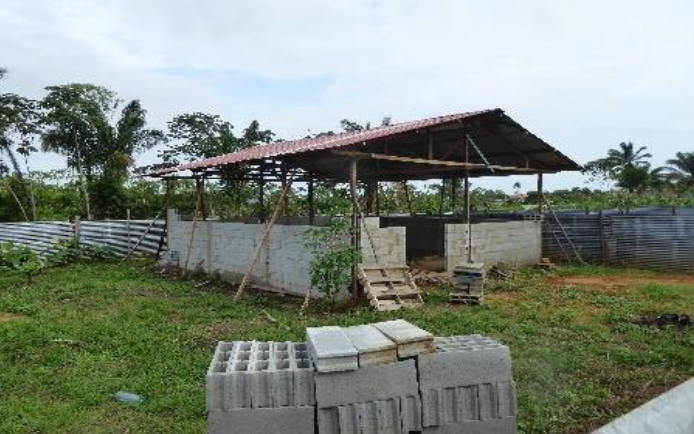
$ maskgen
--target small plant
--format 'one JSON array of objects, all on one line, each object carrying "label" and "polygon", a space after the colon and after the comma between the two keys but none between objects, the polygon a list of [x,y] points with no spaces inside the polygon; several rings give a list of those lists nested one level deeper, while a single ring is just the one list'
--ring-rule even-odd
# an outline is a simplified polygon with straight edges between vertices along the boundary
[{"label": "small plant", "polygon": [[19,246],[12,243],[4,243],[0,245],[0,269],[10,270],[19,272],[25,275],[31,284],[33,276],[41,270],[45,266],[40,258],[26,246]]},{"label": "small plant", "polygon": [[46,260],[52,265],[65,265],[73,263],[102,261],[114,259],[118,256],[111,248],[102,246],[86,245],[79,245],[75,239],[58,240],[54,246],[53,252]]},{"label": "small plant", "polygon": [[347,221],[343,219],[332,220],[329,226],[318,228],[313,228],[305,233],[305,246],[312,251],[313,258],[310,264],[310,274],[312,288],[316,288],[333,301],[340,290],[346,288],[351,280],[352,268],[361,261],[361,253],[349,243],[351,232]]}]

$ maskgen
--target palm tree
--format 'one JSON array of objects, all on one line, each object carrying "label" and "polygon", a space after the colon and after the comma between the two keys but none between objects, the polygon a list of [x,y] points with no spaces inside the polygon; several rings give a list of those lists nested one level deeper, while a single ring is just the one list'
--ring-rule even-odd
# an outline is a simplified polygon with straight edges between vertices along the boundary
[{"label": "palm tree", "polygon": [[668,167],[666,169],[670,172],[669,177],[679,185],[685,188],[690,188],[694,187],[694,152],[677,152],[676,158],[667,160]]},{"label": "palm tree", "polygon": [[626,189],[629,193],[641,192],[649,188],[659,188],[663,186],[665,182],[665,178],[663,173],[664,169],[663,167],[652,168],[647,162],[639,165],[626,165],[616,176],[617,186]]},{"label": "palm tree", "polygon": [[619,149],[608,149],[608,156],[606,160],[613,169],[621,169],[628,166],[637,166],[647,164],[645,160],[653,156],[649,153],[645,152],[647,148],[646,146],[641,146],[636,151],[633,142],[623,142],[619,144]]}]

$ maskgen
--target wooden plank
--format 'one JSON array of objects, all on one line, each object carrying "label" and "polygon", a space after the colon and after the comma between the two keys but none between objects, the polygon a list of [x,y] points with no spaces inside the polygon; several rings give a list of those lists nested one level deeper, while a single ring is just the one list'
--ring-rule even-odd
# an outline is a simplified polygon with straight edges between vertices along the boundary
[{"label": "wooden plank", "polygon": [[491,169],[510,172],[535,173],[547,172],[546,170],[529,168],[524,168],[509,166],[491,165],[444,160],[433,160],[422,158],[398,156],[354,151],[331,151],[335,154],[355,158],[360,158],[389,161],[405,163],[423,164],[448,167],[452,167],[487,170]]}]

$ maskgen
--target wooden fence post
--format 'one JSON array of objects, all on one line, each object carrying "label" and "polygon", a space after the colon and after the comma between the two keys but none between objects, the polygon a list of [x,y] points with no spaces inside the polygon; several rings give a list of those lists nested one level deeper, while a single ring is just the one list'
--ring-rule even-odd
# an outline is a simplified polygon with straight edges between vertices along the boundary
[{"label": "wooden fence post", "polygon": [[78,247],[80,246],[81,230],[81,217],[79,216],[75,216],[74,221],[74,238],[75,242]]}]

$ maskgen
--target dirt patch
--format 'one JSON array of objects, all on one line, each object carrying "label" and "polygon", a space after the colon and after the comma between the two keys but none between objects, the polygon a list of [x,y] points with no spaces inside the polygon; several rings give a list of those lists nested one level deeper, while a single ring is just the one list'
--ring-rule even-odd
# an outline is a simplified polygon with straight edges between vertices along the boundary
[{"label": "dirt patch", "polygon": [[0,323],[12,321],[17,321],[22,320],[28,318],[25,316],[11,313],[1,312],[0,313]]},{"label": "dirt patch", "polygon": [[554,287],[560,287],[568,285],[583,287],[610,292],[620,292],[626,289],[654,283],[668,285],[694,285],[694,276],[686,275],[662,275],[664,276],[642,277],[612,276],[582,276],[560,277],[552,277],[548,279],[549,283]]}]

